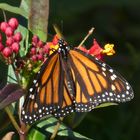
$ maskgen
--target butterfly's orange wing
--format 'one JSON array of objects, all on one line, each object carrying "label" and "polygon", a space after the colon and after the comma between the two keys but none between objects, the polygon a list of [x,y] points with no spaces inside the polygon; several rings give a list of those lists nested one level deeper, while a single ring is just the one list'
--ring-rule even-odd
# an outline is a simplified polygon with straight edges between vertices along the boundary
[{"label": "butterfly's orange wing", "polygon": [[115,71],[109,66],[103,62],[92,56],[80,50],[76,49],[75,50],[71,50],[69,54],[69,60],[68,62],[70,66],[74,81],[76,89],[75,104],[75,108],[77,112],[84,112],[89,111],[94,108],[98,105],[102,103],[111,102],[124,102],[128,101],[133,98],[133,91],[131,87],[127,81],[118,73]]},{"label": "butterfly's orange wing", "polygon": [[52,114],[58,117],[60,117],[74,111],[73,108],[73,103],[68,90],[66,80],[64,71],[61,65],[61,62],[60,57],[58,53],[55,53],[51,55],[51,56],[45,63],[41,68],[41,71],[38,72],[37,76],[33,81],[33,83],[31,87],[28,91],[28,95],[27,95],[26,99],[22,108],[21,117],[23,122],[30,124],[37,120],[41,119],[44,116],[50,114]]}]

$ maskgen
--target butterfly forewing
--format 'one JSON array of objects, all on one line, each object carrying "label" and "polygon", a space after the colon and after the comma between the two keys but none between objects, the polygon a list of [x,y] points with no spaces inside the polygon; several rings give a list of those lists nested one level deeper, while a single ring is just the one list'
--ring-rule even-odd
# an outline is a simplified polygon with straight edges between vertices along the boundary
[{"label": "butterfly forewing", "polygon": [[[42,65],[41,71],[38,72],[37,76],[33,81],[33,83],[31,87],[28,92],[25,102],[22,109],[22,116],[21,114],[22,120],[26,123],[31,123],[41,118],[45,115],[50,114],[54,112],[54,110],[57,110],[62,102],[58,99],[61,97],[58,94],[59,76],[58,76],[60,73],[59,55],[56,54],[58,53],[55,53],[47,60],[43,66]],[[59,100],[59,103],[58,101]]]}]

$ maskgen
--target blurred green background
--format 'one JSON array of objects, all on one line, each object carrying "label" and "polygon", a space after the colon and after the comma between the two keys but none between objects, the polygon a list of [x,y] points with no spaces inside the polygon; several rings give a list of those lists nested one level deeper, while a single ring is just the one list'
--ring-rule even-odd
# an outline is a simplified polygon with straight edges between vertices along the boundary
[{"label": "blurred green background", "polygon": [[[94,110],[87,115],[80,125],[76,128],[74,130],[82,134],[95,140],[140,140],[140,108],[139,110],[140,102],[140,93],[139,95],[140,87],[140,48],[139,44],[140,38],[140,0],[117,0],[119,1],[111,0],[87,0],[89,1],[81,0],[73,0],[69,1],[63,0],[60,1],[56,0],[50,0],[49,30],[49,37],[55,33],[52,24],[56,23],[61,29],[68,42],[74,46],[78,45],[87,33],[91,27],[95,27],[95,30],[92,36],[86,41],[85,46],[91,46],[92,44],[93,38],[96,38],[100,45],[102,46],[106,43],[114,43],[115,45],[116,54],[113,56],[105,58],[105,61],[115,69],[121,73],[130,83],[134,89],[135,97],[132,101],[116,106],[111,106]],[[19,5],[20,1],[9,0],[8,3],[14,5]],[[26,25],[26,22],[20,17],[16,15],[20,20],[20,24]],[[15,15],[7,12],[8,16],[10,17]],[[0,0],[0,2],[5,2],[5,0]]]}]

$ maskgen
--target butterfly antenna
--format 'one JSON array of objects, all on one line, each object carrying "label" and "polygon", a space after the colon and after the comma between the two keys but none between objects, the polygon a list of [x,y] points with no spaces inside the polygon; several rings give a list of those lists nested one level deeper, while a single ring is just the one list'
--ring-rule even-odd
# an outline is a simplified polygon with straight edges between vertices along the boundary
[{"label": "butterfly antenna", "polygon": [[53,24],[53,27],[55,31],[59,38],[64,38],[64,37],[58,26],[55,24]]},{"label": "butterfly antenna", "polygon": [[95,28],[93,26],[89,31],[88,33],[82,41],[78,46],[78,48],[84,44],[84,43],[87,39],[93,32]]}]

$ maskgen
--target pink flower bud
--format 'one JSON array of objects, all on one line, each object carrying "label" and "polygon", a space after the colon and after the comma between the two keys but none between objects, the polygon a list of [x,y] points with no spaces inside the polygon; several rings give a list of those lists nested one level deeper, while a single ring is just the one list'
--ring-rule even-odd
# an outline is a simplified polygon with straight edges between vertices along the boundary
[{"label": "pink flower bud", "polygon": [[32,61],[35,61],[33,62],[37,61],[37,57],[38,56],[34,55],[31,57]]},{"label": "pink flower bud", "polygon": [[42,48],[43,47],[43,43],[40,39],[39,42],[37,44],[38,47]]},{"label": "pink flower bud", "polygon": [[20,46],[19,43],[15,42],[11,45],[12,50],[14,51],[12,52],[18,53],[19,51]]},{"label": "pink flower bud", "polygon": [[17,29],[17,28],[19,24],[17,19],[16,18],[13,18],[9,19],[8,23],[10,27],[14,30]]},{"label": "pink flower bud", "polygon": [[5,57],[9,57],[12,53],[12,52],[11,48],[7,47],[5,47],[2,52],[3,56]]},{"label": "pink flower bud", "polygon": [[6,41],[6,45],[9,46],[11,46],[13,42],[14,42],[13,37],[8,37]]},{"label": "pink flower bud", "polygon": [[30,51],[30,52],[32,55],[36,54],[36,48],[34,47],[32,47]]},{"label": "pink flower bud", "polygon": [[0,41],[0,53],[4,48],[4,47],[2,43]]},{"label": "pink flower bud", "polygon": [[13,29],[11,27],[7,27],[5,31],[5,34],[9,37],[13,35]]},{"label": "pink flower bud", "polygon": [[2,35],[0,33],[0,43],[2,40]]},{"label": "pink flower bud", "polygon": [[41,48],[42,49],[38,49],[38,53],[41,54],[45,53],[43,52],[45,51]]},{"label": "pink flower bud", "polygon": [[38,36],[36,35],[35,34],[32,38],[32,43],[35,47],[36,46],[39,40]]},{"label": "pink flower bud", "polygon": [[0,24],[0,28],[2,32],[6,32],[5,31],[9,25],[8,24],[7,22],[3,22]]},{"label": "pink flower bud", "polygon": [[37,56],[38,60],[43,60],[43,55],[42,54],[38,54]]},{"label": "pink flower bud", "polygon": [[20,32],[19,32],[15,33],[15,35],[13,37],[13,38],[16,42],[20,42],[22,40],[22,36]]},{"label": "pink flower bud", "polygon": [[48,54],[50,49],[50,46],[46,43],[43,47],[43,52],[44,54]]}]

